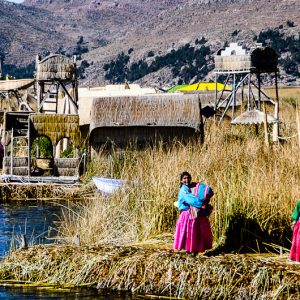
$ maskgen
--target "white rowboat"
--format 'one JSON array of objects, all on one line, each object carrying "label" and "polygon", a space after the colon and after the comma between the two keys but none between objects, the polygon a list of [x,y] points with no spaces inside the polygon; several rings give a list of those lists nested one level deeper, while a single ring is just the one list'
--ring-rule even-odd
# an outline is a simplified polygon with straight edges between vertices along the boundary
[{"label": "white rowboat", "polygon": [[98,190],[106,194],[110,194],[114,192],[125,185],[128,181],[121,179],[117,179],[98,177],[92,177],[92,179]]}]

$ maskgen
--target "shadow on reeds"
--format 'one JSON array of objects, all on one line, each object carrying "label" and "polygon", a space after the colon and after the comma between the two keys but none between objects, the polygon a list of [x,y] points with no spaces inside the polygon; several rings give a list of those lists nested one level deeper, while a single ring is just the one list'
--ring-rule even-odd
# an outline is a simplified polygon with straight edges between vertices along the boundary
[{"label": "shadow on reeds", "polygon": [[243,215],[237,215],[229,218],[228,225],[224,237],[217,247],[207,252],[207,255],[217,255],[223,253],[270,253],[279,252],[279,247],[289,248],[292,233],[289,227],[276,231],[271,234],[266,230],[262,229],[258,222]]}]

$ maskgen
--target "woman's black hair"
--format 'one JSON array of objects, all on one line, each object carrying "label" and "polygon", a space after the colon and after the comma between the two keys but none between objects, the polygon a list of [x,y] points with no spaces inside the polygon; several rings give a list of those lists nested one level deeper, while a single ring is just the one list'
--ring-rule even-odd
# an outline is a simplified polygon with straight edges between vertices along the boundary
[{"label": "woman's black hair", "polygon": [[189,172],[185,171],[181,173],[179,177],[180,177],[180,188],[182,185],[181,180],[182,180],[184,176],[188,176],[191,180],[191,174]]}]

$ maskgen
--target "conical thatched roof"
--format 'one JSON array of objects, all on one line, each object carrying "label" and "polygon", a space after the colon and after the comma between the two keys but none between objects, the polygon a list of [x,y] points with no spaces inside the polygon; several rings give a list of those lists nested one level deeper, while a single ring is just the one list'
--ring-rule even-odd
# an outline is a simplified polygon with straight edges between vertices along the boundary
[{"label": "conical thatched roof", "polygon": [[[258,110],[251,110],[253,111],[248,111],[243,113],[239,116],[234,119],[231,123],[232,124],[234,124],[239,125],[237,124],[244,125],[254,125],[263,124],[265,116],[263,112]],[[278,121],[272,116],[270,115],[267,115],[267,122],[270,123],[274,123]]]}]

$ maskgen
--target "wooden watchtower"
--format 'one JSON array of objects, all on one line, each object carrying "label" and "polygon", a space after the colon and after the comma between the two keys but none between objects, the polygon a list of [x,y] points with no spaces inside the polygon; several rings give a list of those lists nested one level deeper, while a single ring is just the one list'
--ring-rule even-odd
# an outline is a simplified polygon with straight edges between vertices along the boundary
[{"label": "wooden watchtower", "polygon": [[[225,77],[225,85],[230,84],[233,86],[231,92],[226,94],[224,89],[219,92],[216,88],[215,103],[215,109],[220,111],[224,107],[221,113],[221,120],[223,120],[230,108],[231,110],[231,124],[253,124],[257,125],[264,122],[265,113],[262,110],[262,104],[269,103],[275,106],[274,116],[267,115],[267,123],[274,123],[274,133],[276,130],[278,135],[278,88],[277,84],[278,68],[278,56],[272,48],[268,47],[263,47],[262,44],[256,44],[256,46],[248,50],[240,46],[236,43],[232,43],[224,49],[219,50],[215,56],[215,79],[216,85],[220,75]],[[273,75],[275,81],[276,99],[274,100],[267,96],[262,89],[262,74],[266,74]],[[242,106],[246,102],[247,109],[243,113],[239,114],[236,108],[238,104]]]},{"label": "wooden watchtower", "polygon": [[[60,87],[66,95],[66,100],[71,102],[75,109],[75,113],[78,114],[78,83],[76,75],[76,58],[71,59],[65,56],[57,54],[50,55],[42,59],[38,56],[36,58],[36,81],[37,97],[38,113],[58,113],[58,98]],[[72,95],[68,92],[67,85],[71,85]]]},{"label": "wooden watchtower", "polygon": [[[78,86],[76,74],[76,61],[59,54],[53,54],[42,59],[38,56],[36,60],[36,72],[35,76],[37,107],[37,111],[24,111],[8,112],[4,114],[4,133],[2,140],[4,147],[4,174],[12,178],[15,176],[24,176],[33,177],[33,167],[37,166],[37,162],[40,158],[38,152],[33,157],[31,148],[35,139],[41,137],[46,137],[51,141],[52,147],[52,155],[43,171],[47,171],[49,181],[55,177],[78,177],[79,165],[78,149],[80,145],[80,137],[78,107]],[[75,151],[74,157],[60,158],[56,151],[58,143],[63,139],[68,139],[72,140]],[[63,93],[65,97],[60,97]]]}]

